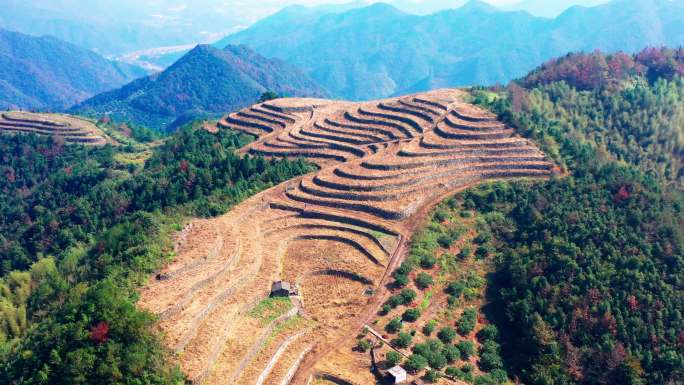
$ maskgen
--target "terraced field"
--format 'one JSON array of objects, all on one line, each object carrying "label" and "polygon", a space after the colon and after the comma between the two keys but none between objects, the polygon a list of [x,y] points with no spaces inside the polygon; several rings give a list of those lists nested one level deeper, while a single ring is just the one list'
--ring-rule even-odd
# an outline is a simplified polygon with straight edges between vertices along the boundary
[{"label": "terraced field", "polygon": [[77,143],[89,145],[105,145],[108,141],[107,137],[91,122],[67,115],[35,113],[20,111],[9,111],[0,113],[0,133],[31,133],[58,137],[63,139],[66,143]]},{"label": "terraced field", "polygon": [[[429,209],[446,195],[485,180],[512,178],[547,178],[554,168],[538,148],[484,111],[463,102],[464,94],[458,90],[442,90],[375,102],[356,103],[309,99],[281,99],[260,104],[226,116],[218,124],[218,128],[236,130],[256,136],[257,140],[240,151],[272,157],[306,157],[320,165],[319,171],[283,184],[250,198],[221,218],[197,222],[185,232],[186,243],[178,251],[177,260],[161,272],[142,290],[140,305],[160,316],[159,325],[169,346],[176,350],[181,367],[195,383],[228,384],[305,384],[322,372],[338,381],[364,384],[359,363],[332,365],[351,345],[357,332],[370,320],[387,296],[388,275],[403,259],[407,241]],[[294,308],[266,317],[255,317],[254,310],[267,296],[274,280],[284,280],[296,284],[300,296],[293,299]]]}]

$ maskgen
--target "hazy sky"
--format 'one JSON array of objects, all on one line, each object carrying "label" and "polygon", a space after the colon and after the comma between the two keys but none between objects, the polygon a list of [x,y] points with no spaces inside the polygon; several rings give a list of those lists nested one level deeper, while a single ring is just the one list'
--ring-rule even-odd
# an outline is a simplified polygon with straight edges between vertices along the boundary
[{"label": "hazy sky", "polygon": [[[106,54],[126,54],[143,49],[210,42],[249,26],[255,22],[274,13],[287,6],[296,4],[308,6],[336,3],[356,3],[360,6],[379,1],[383,1],[394,5],[406,12],[417,14],[429,14],[440,10],[460,7],[469,0],[141,0],[0,0],[0,27],[36,35],[49,34]],[[540,16],[555,17],[571,5],[595,5],[609,0],[482,0],[508,10],[523,9]],[[91,30],[101,34],[90,39],[83,37],[83,31]],[[117,27],[129,25],[129,33]],[[77,25],[85,25],[84,29],[79,29]]]},{"label": "hazy sky", "polygon": [[[238,10],[239,9],[252,11],[256,11],[268,9],[278,9],[288,5],[296,4],[307,5],[316,5],[330,3],[347,3],[351,0],[262,0],[258,1],[250,0],[216,0],[215,3]],[[607,0],[482,0],[497,6],[509,6],[517,4],[530,3],[549,3],[553,4],[555,8],[566,8],[572,5],[579,4],[593,4],[609,1]],[[384,0],[384,2],[400,5],[412,5],[416,7],[423,5],[429,8],[451,8],[460,6],[468,0]],[[169,3],[174,3],[174,1],[169,1]],[[374,1],[368,0],[369,3]],[[207,1],[212,3],[212,0]]]}]

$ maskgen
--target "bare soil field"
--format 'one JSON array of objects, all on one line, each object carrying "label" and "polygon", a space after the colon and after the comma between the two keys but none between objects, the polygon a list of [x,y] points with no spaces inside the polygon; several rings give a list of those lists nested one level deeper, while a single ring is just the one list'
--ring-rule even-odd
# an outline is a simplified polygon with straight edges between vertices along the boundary
[{"label": "bare soil field", "polygon": [[21,111],[8,111],[0,113],[0,133],[32,133],[41,135],[52,136],[63,139],[67,143],[77,143],[89,145],[102,145],[115,142],[105,134],[94,124],[89,121],[72,116],[60,114],[36,113]]},{"label": "bare soil field", "polygon": [[[182,369],[194,383],[282,384],[333,383],[369,383],[369,364],[350,354],[357,334],[370,322],[390,293],[386,286],[391,274],[405,256],[407,242],[433,206],[445,196],[486,180],[516,178],[546,178],[552,174],[553,166],[534,144],[518,136],[489,113],[464,102],[464,91],[449,89],[372,102],[356,103],[315,99],[281,99],[265,102],[225,116],[217,124],[217,129],[231,129],[258,137],[239,152],[270,157],[304,157],[320,166],[316,172],[271,188],[243,202],[221,218],[196,222],[182,235],[176,258],[141,290],[140,306],[160,316],[158,327],[175,352]],[[293,284],[299,293],[293,300],[296,315],[259,322],[250,311],[268,296],[273,281],[284,280]],[[328,373],[335,376],[328,378],[315,374]]]}]

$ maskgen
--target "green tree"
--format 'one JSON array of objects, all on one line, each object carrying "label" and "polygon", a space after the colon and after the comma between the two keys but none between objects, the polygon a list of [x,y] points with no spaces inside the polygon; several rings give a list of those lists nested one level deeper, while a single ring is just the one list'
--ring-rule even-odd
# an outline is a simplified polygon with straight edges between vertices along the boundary
[{"label": "green tree", "polygon": [[408,309],[403,313],[402,317],[403,321],[410,322],[414,322],[418,320],[420,318],[421,314],[420,310],[416,309]]},{"label": "green tree", "polygon": [[403,326],[401,318],[397,317],[395,317],[385,326],[385,330],[390,333],[396,333],[401,330]]},{"label": "green tree", "polygon": [[281,98],[281,97],[277,92],[271,91],[265,91],[260,97],[258,101],[260,103],[261,103],[272,100]]},{"label": "green tree", "polygon": [[466,336],[471,333],[474,329],[477,323],[477,310],[473,308],[467,308],[462,314],[457,323],[458,332],[462,335]]},{"label": "green tree", "polygon": [[386,365],[389,367],[393,367],[399,364],[402,360],[402,355],[395,351],[388,351],[386,355]]},{"label": "green tree", "polygon": [[423,290],[431,286],[434,282],[432,276],[424,272],[420,272],[416,277],[415,281],[416,285],[419,289]]},{"label": "green tree", "polygon": [[426,367],[428,363],[426,358],[418,354],[412,354],[405,363],[406,369],[414,373]]},{"label": "green tree", "polygon": [[456,331],[453,328],[449,327],[443,327],[438,333],[438,338],[445,343],[451,343],[457,335]]}]

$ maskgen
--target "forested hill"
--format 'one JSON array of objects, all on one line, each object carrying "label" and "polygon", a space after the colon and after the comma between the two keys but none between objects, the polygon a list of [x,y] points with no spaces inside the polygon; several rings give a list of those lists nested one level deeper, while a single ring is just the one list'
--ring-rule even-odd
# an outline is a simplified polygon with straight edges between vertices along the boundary
[{"label": "forested hill", "polygon": [[[515,92],[515,108],[519,110],[534,107],[542,108],[543,114],[535,117],[560,130],[567,136],[595,142],[602,157],[610,156],[640,167],[643,171],[684,187],[684,81],[684,49],[677,50],[648,48],[635,55],[594,53],[590,54],[571,54],[545,64],[518,82],[530,92]],[[550,153],[558,153],[558,148],[553,146]]]},{"label": "forested hill", "polygon": [[93,52],[48,36],[36,37],[0,29],[0,109],[15,108],[60,110],[65,109],[93,95],[116,88],[136,78],[147,75],[143,69],[126,64],[108,60]]},{"label": "forested hill", "polygon": [[163,72],[137,80],[119,89],[96,96],[73,108],[72,112],[96,116],[108,115],[116,121],[127,121],[169,131],[192,118],[214,116],[242,108],[252,103],[264,92],[273,91],[284,96],[300,96],[323,97],[328,93],[307,76],[298,70],[276,59],[268,59],[243,46],[229,46],[222,50],[206,45],[199,45]]},{"label": "forested hill", "polygon": [[234,150],[246,143],[246,138],[225,129],[213,135],[196,124],[184,128],[154,150],[143,166],[138,159],[145,154],[131,153],[133,146],[86,147],[78,145],[63,146],[49,138],[30,135],[0,135],[0,314],[0,384],[183,384],[183,378],[152,331],[153,317],[135,308],[136,288],[172,256],[170,232],[181,230],[184,217],[221,214],[234,204],[268,187],[309,171],[310,166],[301,161],[273,160],[235,155]]},{"label": "forested hill", "polygon": [[591,8],[573,7],[554,19],[536,17],[522,11],[506,12],[479,1],[472,1],[461,8],[420,16],[404,13],[387,4],[381,3],[349,10],[332,9],[326,12],[306,12],[286,9],[222,40],[217,46],[228,44],[245,44],[267,57],[277,57],[301,68],[320,84],[337,96],[349,99],[372,99],[443,87],[502,84],[525,74],[548,59],[573,51],[591,51],[595,50],[636,52],[646,46],[677,46],[684,43],[684,2],[664,0],[615,0],[607,4]]},{"label": "forested hill", "polygon": [[490,234],[482,247],[491,252],[496,266],[490,278],[491,313],[502,333],[502,346],[508,370],[527,385],[592,384],[671,385],[684,383],[684,196],[682,192],[682,141],[684,129],[684,90],[682,50],[648,49],[637,55],[574,54],[552,61],[505,89],[474,91],[476,101],[498,112],[501,118],[541,145],[568,172],[567,176],[536,184],[520,182],[492,184],[459,195],[463,208],[475,208],[485,220]]}]

